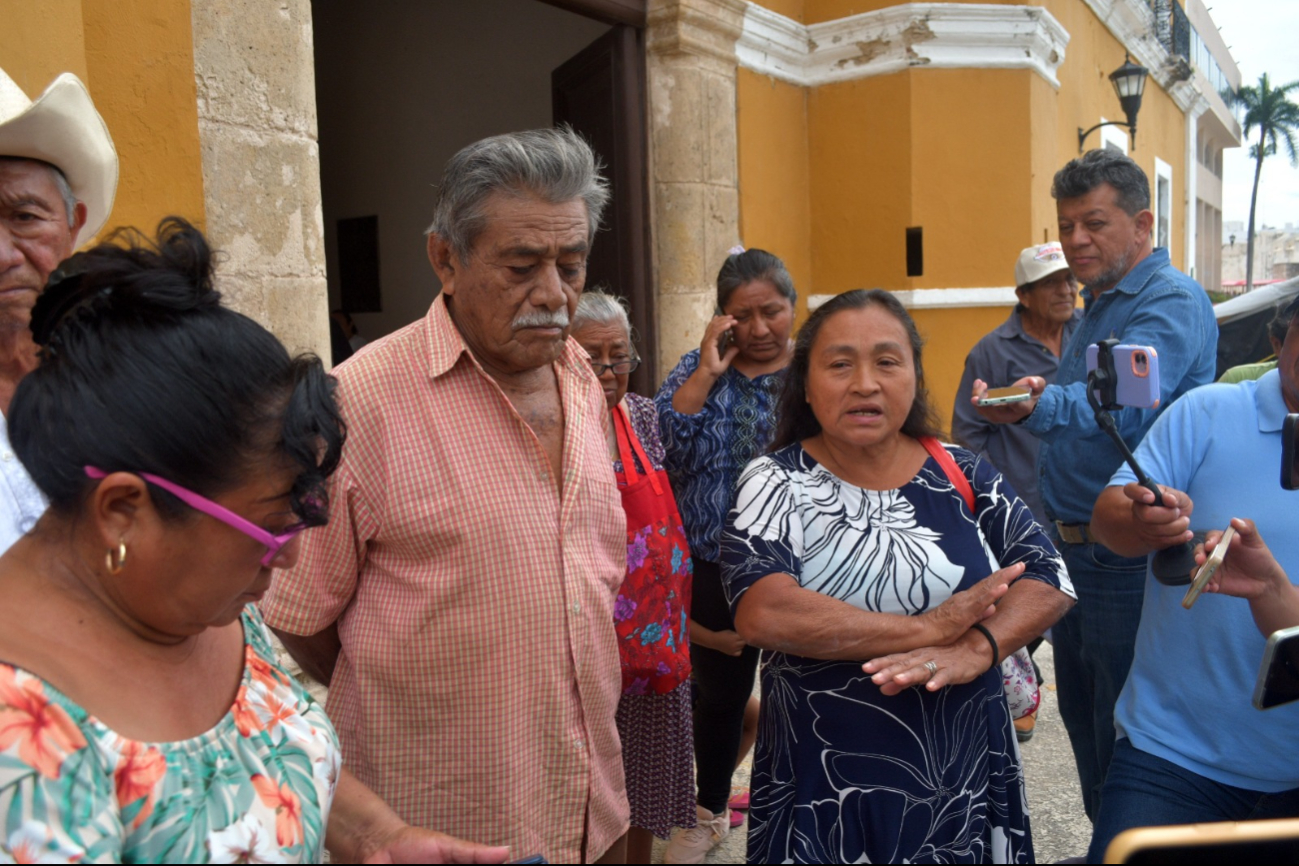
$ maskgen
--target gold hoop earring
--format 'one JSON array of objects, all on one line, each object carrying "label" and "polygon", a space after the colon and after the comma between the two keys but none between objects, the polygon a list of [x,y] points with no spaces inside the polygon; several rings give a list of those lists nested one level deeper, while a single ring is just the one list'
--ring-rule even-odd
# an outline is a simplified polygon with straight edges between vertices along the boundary
[{"label": "gold hoop earring", "polygon": [[124,538],[120,540],[116,551],[110,548],[106,555],[106,562],[108,570],[111,575],[117,575],[123,570],[127,556],[127,549]]}]

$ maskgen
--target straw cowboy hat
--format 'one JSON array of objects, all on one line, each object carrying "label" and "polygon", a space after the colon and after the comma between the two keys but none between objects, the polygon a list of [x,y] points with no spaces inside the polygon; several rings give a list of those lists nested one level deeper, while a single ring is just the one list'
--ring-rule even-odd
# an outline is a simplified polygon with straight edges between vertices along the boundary
[{"label": "straw cowboy hat", "polygon": [[59,168],[67,179],[74,196],[86,205],[87,217],[80,236],[83,240],[93,237],[107,220],[113,204],[118,180],[118,160],[111,137],[84,84],[72,73],[60,74],[38,99],[32,101],[4,71],[0,68],[0,156],[23,157],[45,161]]}]

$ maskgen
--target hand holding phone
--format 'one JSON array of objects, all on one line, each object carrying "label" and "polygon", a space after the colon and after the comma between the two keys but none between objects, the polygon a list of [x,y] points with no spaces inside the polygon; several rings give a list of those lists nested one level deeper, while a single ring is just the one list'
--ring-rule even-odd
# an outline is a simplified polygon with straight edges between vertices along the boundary
[{"label": "hand holding phone", "polygon": [[995,424],[1009,424],[1021,421],[1035,410],[1038,399],[1046,388],[1045,378],[1029,376],[1012,383],[1009,387],[990,389],[987,383],[980,379],[974,380],[970,397],[971,403],[984,418]]},{"label": "hand holding phone", "polygon": [[978,407],[985,407],[1002,405],[1026,401],[1032,399],[1032,393],[1030,389],[1018,386],[991,388],[978,402]]},{"label": "hand holding phone", "polygon": [[1182,602],[1182,606],[1189,610],[1221,566],[1232,541],[1235,537],[1235,530],[1230,525],[1222,535],[1213,552],[1199,568],[1192,579],[1191,584]]},{"label": "hand holding phone", "polygon": [[700,351],[700,367],[706,370],[714,376],[721,376],[729,367],[738,350],[734,343],[733,335],[734,317],[727,315],[718,308],[713,318],[706,328]]}]

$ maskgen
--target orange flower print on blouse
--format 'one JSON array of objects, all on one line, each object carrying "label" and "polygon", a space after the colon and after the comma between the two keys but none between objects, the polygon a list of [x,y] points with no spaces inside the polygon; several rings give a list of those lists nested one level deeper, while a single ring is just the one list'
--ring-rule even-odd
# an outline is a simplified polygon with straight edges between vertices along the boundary
[{"label": "orange flower print on blouse", "polygon": [[112,730],[36,674],[0,662],[0,864],[18,862],[207,863],[211,862],[322,863],[324,832],[342,759],[337,737],[324,711],[288,672],[278,667],[272,638],[254,606],[242,612],[246,664],[234,707],[211,728],[183,741],[152,743],[134,741]]},{"label": "orange flower print on blouse", "polygon": [[252,646],[247,646],[245,654],[245,664],[254,681],[262,684],[272,690],[278,687],[286,687],[290,685],[287,676],[267,660],[258,655]]},{"label": "orange flower print on blouse", "polygon": [[239,733],[246,738],[250,737],[263,729],[260,719],[250,704],[247,686],[240,686],[232,710],[233,717]]},{"label": "orange flower print on blouse", "polygon": [[49,701],[39,680],[27,678],[20,683],[13,668],[4,665],[0,670],[0,753],[17,745],[19,759],[35,769],[45,778],[57,780],[63,760],[70,754],[87,746],[87,742],[79,729],[61,707]]},{"label": "orange flower print on blouse", "polygon": [[298,796],[287,784],[277,786],[275,782],[261,774],[252,776],[251,782],[259,797],[266,806],[275,809],[276,819],[277,842],[283,848],[289,848],[300,844],[303,838],[301,801]]},{"label": "orange flower print on blouse", "polygon": [[121,759],[114,773],[115,787],[118,802],[126,818],[131,807],[139,801],[144,800],[131,822],[133,828],[138,827],[145,821],[152,811],[157,784],[167,772],[166,759],[158,749],[132,741],[124,741],[125,747],[121,754]]}]

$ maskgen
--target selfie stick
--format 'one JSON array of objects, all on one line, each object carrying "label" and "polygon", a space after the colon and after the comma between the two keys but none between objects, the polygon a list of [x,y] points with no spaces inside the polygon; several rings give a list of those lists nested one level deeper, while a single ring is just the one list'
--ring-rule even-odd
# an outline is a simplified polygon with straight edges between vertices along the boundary
[{"label": "selfie stick", "polygon": [[[1154,493],[1156,505],[1162,503],[1164,494],[1159,487],[1143,470],[1119,432],[1111,410],[1122,408],[1116,401],[1117,383],[1112,372],[1113,368],[1111,349],[1118,340],[1099,340],[1096,369],[1089,374],[1087,386],[1087,399],[1093,410],[1096,423],[1112,440],[1135,475],[1138,484]],[[1191,581],[1191,574],[1196,566],[1193,543],[1186,542],[1155,552],[1151,563],[1151,572],[1160,583],[1171,586],[1188,585]],[[1105,399],[1098,398],[1097,393],[1104,395]]]}]

